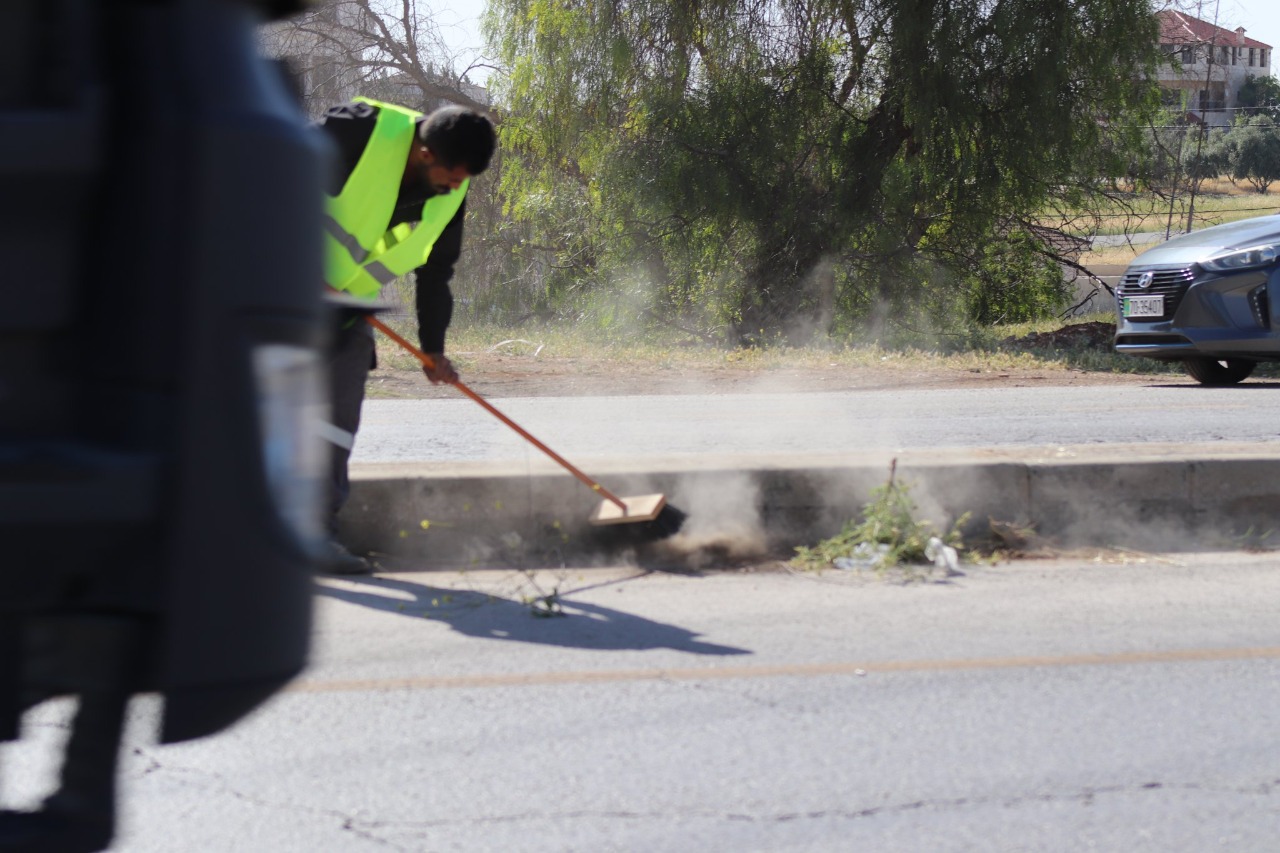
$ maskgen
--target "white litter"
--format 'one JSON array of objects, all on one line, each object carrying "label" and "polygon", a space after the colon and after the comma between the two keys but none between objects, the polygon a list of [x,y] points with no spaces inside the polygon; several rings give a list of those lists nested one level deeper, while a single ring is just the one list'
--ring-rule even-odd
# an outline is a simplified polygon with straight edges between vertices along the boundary
[{"label": "white litter", "polygon": [[931,537],[924,550],[926,558],[932,561],[935,567],[943,569],[948,576],[960,574],[958,556],[956,549],[943,543],[938,537]]},{"label": "white litter", "polygon": [[882,567],[890,550],[890,546],[886,544],[875,544],[862,542],[855,547],[850,557],[839,557],[832,562],[838,568],[844,570],[873,569]]}]

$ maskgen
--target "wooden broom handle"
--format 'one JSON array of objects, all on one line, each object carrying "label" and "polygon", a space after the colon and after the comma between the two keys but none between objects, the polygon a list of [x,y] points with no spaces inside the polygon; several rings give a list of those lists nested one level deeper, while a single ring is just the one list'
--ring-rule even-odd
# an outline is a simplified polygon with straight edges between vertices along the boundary
[{"label": "wooden broom handle", "polygon": [[[625,516],[628,511],[626,505],[623,501],[540,441],[470,388],[460,380],[455,380],[451,384],[464,394],[480,405],[596,492],[620,508]],[[413,355],[428,369],[435,369],[434,360],[385,324],[372,315],[366,315],[367,322]]]}]

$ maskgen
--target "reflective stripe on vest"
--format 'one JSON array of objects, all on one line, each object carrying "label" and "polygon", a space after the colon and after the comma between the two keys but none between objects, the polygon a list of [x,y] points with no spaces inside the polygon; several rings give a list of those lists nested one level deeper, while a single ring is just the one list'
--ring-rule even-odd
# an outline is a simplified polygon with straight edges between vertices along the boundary
[{"label": "reflective stripe on vest", "polygon": [[361,246],[355,236],[346,231],[332,216],[326,214],[323,218],[323,224],[325,232],[342,246],[351,256],[356,263],[362,263],[370,253]]},{"label": "reflective stripe on vest", "polygon": [[427,199],[417,224],[404,223],[392,229],[388,228],[398,196],[410,148],[416,138],[415,120],[421,113],[363,98],[355,99],[378,108],[378,116],[366,147],[338,197],[329,196],[324,224],[326,284],[360,298],[376,298],[382,286],[410,272],[425,263],[436,240],[457,213],[470,183],[465,181],[457,190]]},{"label": "reflective stripe on vest", "polygon": [[385,286],[400,276],[392,271],[379,261],[374,261],[364,265],[364,270],[381,285]]}]

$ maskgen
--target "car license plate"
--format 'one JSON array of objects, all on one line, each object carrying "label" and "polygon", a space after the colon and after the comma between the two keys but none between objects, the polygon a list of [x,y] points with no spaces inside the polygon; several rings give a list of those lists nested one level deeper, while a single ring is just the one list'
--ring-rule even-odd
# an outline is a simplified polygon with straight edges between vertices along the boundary
[{"label": "car license plate", "polygon": [[1162,317],[1164,312],[1163,295],[1155,295],[1156,296],[1125,297],[1123,301],[1123,314],[1125,318],[1140,317]]}]

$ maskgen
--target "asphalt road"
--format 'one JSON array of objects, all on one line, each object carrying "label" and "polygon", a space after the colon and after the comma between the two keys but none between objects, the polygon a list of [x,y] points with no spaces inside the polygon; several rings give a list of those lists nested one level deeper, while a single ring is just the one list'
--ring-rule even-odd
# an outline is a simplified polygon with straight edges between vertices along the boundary
[{"label": "asphalt road", "polygon": [[[364,581],[322,580],[314,666],[294,688],[227,734],[189,744],[158,748],[148,739],[153,708],[139,703],[125,753],[123,851],[672,851],[904,851],[1274,851],[1280,832],[1280,650],[1275,619],[1280,579],[1273,556],[1236,554],[968,567],[950,582],[904,585],[847,573],[631,577],[621,570],[576,574],[403,574]],[[10,805],[33,803],[52,771],[41,750],[62,736],[67,707],[50,703],[27,716],[28,739],[1,752]],[[557,591],[565,617],[535,619],[525,599]]]},{"label": "asphalt road", "polygon": [[[712,454],[826,454],[874,449],[1198,442],[1270,442],[1280,436],[1280,386],[1273,382],[1250,382],[1231,388],[1205,388],[1172,376],[1167,383],[1150,385],[1013,387],[781,394],[720,394],[612,397],[517,398],[492,401],[504,412],[558,452],[574,460]],[[523,460],[540,453],[470,400],[369,400],[353,458],[353,462]]]}]

